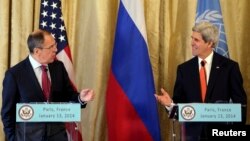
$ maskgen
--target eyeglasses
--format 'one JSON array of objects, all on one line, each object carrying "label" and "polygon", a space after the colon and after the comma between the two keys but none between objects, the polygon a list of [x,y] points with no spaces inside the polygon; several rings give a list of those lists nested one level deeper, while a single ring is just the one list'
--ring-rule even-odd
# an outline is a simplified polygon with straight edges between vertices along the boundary
[{"label": "eyeglasses", "polygon": [[57,43],[55,41],[55,43],[47,47],[39,47],[37,48],[44,49],[50,49],[54,47],[57,47]]}]

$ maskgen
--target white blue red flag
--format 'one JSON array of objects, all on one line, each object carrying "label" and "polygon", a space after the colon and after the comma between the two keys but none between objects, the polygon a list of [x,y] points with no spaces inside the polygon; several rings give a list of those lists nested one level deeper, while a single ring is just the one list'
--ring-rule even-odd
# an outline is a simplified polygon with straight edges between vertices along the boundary
[{"label": "white blue red flag", "polygon": [[[68,43],[67,35],[62,14],[61,7],[61,1],[59,0],[41,0],[40,13],[40,17],[39,28],[51,32],[55,39],[57,43],[58,52],[57,53],[57,59],[63,62],[65,66],[73,86],[76,90],[74,83],[75,80],[74,75],[72,60],[70,49]],[[67,130],[69,134],[69,140],[74,141],[82,141],[82,137],[80,132],[77,127],[77,124],[73,123],[67,123],[66,126]]]},{"label": "white blue red flag", "polygon": [[220,3],[219,0],[198,0],[197,7],[196,19],[196,23],[202,21],[209,21],[217,26],[219,30],[219,41],[217,46],[214,50],[218,53],[224,56],[229,58],[229,54],[228,49],[226,35],[224,27],[223,17],[221,11]]},{"label": "white blue red flag", "polygon": [[108,141],[160,141],[160,130],[157,106],[156,100],[154,96],[155,91],[152,70],[147,45],[147,40],[145,23],[143,5],[143,0],[121,0],[119,6],[115,37],[112,60],[107,89],[106,100],[106,108],[108,131]]}]

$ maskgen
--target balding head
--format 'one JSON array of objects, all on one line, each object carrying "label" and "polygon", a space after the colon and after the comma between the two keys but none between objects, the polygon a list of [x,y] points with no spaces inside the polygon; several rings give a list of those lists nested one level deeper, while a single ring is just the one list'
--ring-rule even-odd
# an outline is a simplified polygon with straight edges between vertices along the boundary
[{"label": "balding head", "polygon": [[34,48],[41,47],[43,45],[45,37],[45,35],[51,35],[49,32],[44,30],[39,29],[34,31],[28,36],[27,42],[30,53],[32,54],[34,50]]}]

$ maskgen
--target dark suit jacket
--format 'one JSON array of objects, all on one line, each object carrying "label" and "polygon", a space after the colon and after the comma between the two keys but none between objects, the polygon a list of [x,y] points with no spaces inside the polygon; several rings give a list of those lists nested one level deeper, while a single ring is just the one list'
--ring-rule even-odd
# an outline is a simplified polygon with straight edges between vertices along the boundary
[{"label": "dark suit jacket", "polygon": [[[24,124],[20,123],[16,124],[16,103],[42,102],[46,101],[43,95],[42,89],[40,86],[32,67],[28,57],[27,58],[13,67],[6,71],[5,77],[3,83],[3,90],[2,94],[3,98],[1,116],[2,114],[2,119],[6,136],[9,141],[12,141],[25,135],[23,133]],[[54,63],[48,64],[51,78],[51,87],[50,102],[78,102],[78,92],[74,90],[72,86],[66,70],[62,62],[58,61],[54,61]],[[31,133],[29,134],[31,138],[30,140],[35,140],[37,141],[44,136],[46,127],[46,123],[40,123],[35,125],[30,123],[31,124],[25,124],[25,128],[30,130]],[[63,129],[65,127],[59,126],[54,126],[59,129],[53,129],[54,131]]]},{"label": "dark suit jacket", "polygon": [[[234,103],[241,103],[243,107],[242,112],[243,119],[242,120],[243,124],[246,120],[246,109],[247,99],[246,94],[243,88],[243,80],[240,71],[238,63],[237,63],[214,52],[209,80],[205,99],[205,103],[218,103],[222,101],[227,103],[231,98]],[[201,92],[199,76],[199,72],[198,57],[195,57],[177,67],[177,77],[174,89],[173,101],[176,103],[202,103],[201,96]],[[200,135],[204,124],[200,123],[186,123],[186,136],[195,136]]]}]

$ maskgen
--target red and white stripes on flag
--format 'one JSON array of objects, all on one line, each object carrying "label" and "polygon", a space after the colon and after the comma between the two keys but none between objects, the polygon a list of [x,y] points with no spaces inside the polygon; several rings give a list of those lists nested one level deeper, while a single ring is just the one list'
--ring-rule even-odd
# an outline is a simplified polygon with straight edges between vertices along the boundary
[{"label": "red and white stripes on flag", "polygon": [[[51,32],[55,39],[57,43],[58,52],[57,53],[57,59],[63,62],[72,83],[72,86],[76,89],[75,85],[74,84],[75,80],[73,68],[72,59],[67,37],[66,29],[64,23],[61,8],[61,1],[59,0],[41,0],[40,15],[40,17],[39,28]],[[70,134],[69,139],[72,141],[82,141],[82,136],[79,130],[75,130],[78,129],[78,128],[76,123],[67,123],[66,126],[67,132]]]}]

